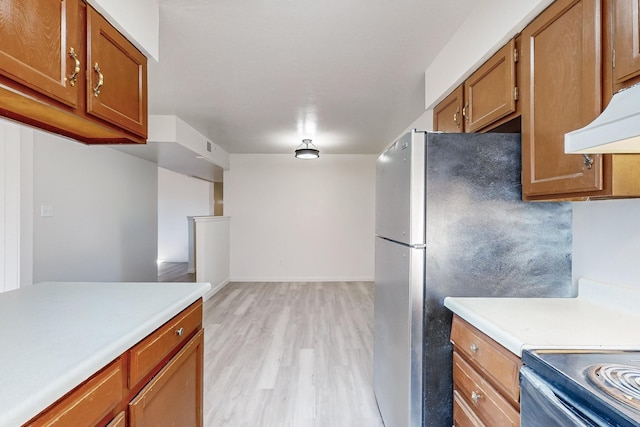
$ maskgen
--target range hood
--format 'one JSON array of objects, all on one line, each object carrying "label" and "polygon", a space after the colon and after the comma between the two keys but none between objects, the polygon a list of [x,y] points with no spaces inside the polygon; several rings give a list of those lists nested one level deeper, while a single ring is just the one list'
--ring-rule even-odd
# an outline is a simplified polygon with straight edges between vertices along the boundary
[{"label": "range hood", "polygon": [[590,124],[580,129],[565,134],[565,153],[571,154],[630,153],[640,153],[640,83],[627,89],[622,90],[614,95],[605,110]]}]

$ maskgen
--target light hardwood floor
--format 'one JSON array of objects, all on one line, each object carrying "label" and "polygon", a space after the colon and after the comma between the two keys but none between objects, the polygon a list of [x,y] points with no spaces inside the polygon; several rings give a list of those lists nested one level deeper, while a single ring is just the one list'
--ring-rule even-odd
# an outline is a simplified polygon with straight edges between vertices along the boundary
[{"label": "light hardwood floor", "polygon": [[251,426],[274,427],[356,427],[382,426],[372,389],[373,284],[368,282],[324,282],[320,283],[231,283],[204,304],[205,350],[204,421],[205,427],[236,427]]},{"label": "light hardwood floor", "polygon": [[188,273],[188,263],[174,262],[164,262],[158,265],[158,282],[196,282],[195,273]]}]

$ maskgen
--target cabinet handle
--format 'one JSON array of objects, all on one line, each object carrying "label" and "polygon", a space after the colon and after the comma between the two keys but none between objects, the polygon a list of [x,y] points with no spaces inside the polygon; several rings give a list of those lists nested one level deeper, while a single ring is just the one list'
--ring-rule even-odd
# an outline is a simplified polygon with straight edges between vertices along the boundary
[{"label": "cabinet handle", "polygon": [[582,154],[584,159],[584,166],[588,169],[592,169],[592,168],[594,161],[593,157],[585,154]]},{"label": "cabinet handle", "polygon": [[466,104],[463,108],[463,113],[462,113],[466,123],[468,124],[469,122],[469,118],[467,114],[467,110],[469,106],[469,104]]},{"label": "cabinet handle", "polygon": [[94,89],[93,88],[94,96],[97,97],[100,95],[101,89],[104,83],[104,77],[98,64],[99,63],[95,63],[94,68],[95,71],[98,75],[98,82]]},{"label": "cabinet handle", "polygon": [[477,353],[477,352],[479,349],[478,345],[474,343],[472,343],[469,348],[472,353]]},{"label": "cabinet handle", "polygon": [[76,85],[78,75],[80,71],[81,64],[78,56],[74,48],[70,46],[69,51],[69,55],[75,62],[75,66],[73,71],[69,76],[69,82],[72,87]]},{"label": "cabinet handle", "polygon": [[476,392],[477,391],[472,391],[471,394],[471,399],[475,405],[476,405],[481,397],[480,393]]},{"label": "cabinet handle", "polygon": [[176,330],[175,334],[178,336],[182,336],[184,332],[184,330],[181,326],[180,328]]},{"label": "cabinet handle", "polygon": [[457,107],[455,113],[453,115],[453,120],[456,125],[457,128],[460,128],[460,124],[458,120],[458,116],[460,111],[459,112],[459,107]]}]

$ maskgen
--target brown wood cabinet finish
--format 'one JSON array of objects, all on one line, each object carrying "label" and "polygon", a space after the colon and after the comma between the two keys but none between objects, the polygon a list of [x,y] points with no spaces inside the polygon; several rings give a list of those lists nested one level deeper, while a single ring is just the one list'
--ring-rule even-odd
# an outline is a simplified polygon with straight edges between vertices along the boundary
[{"label": "brown wood cabinet finish", "polygon": [[509,115],[516,112],[517,87],[516,82],[516,67],[517,55],[515,38],[497,52],[464,82],[464,93],[465,101],[464,108],[465,132],[476,132]]},{"label": "brown wood cabinet finish", "polygon": [[601,110],[601,14],[599,0],[558,0],[545,10],[522,31],[522,74],[521,95],[522,103],[523,197],[529,197],[596,192],[604,189],[602,156],[593,156],[593,162],[589,167],[582,155],[564,154],[564,134],[584,126],[593,120]]},{"label": "brown wood cabinet finish", "polygon": [[87,112],[102,119],[134,133],[142,137],[146,137],[147,131],[147,62],[145,57],[123,36],[92,8],[88,8],[87,15],[87,76]]},{"label": "brown wood cabinet finish", "polygon": [[27,423],[27,427],[43,427],[90,426],[96,425],[120,403],[123,397],[123,374],[122,360],[118,359],[72,392],[49,410],[32,422]]},{"label": "brown wood cabinet finish", "polygon": [[[91,144],[102,143],[144,143],[147,135],[147,112],[146,59],[114,29],[103,29],[103,34],[109,34],[121,49],[133,52],[128,56],[114,54],[112,49],[104,48],[105,43],[87,47],[87,14],[94,16],[97,12],[80,0],[37,1],[33,0],[0,0],[0,109],[1,116],[41,129]],[[95,107],[96,101],[87,99],[92,90],[94,82],[91,78],[94,72],[87,60],[92,55],[97,55],[110,73],[108,79],[109,91]],[[131,66],[132,58],[139,62],[145,60],[135,78],[135,84],[140,87],[133,88]],[[106,53],[98,52],[97,48],[103,48]],[[123,61],[119,65],[113,61]]]},{"label": "brown wood cabinet finish", "polygon": [[164,359],[175,349],[188,339],[200,326],[202,321],[202,304],[198,302],[191,306],[136,345],[129,352],[129,357],[130,363],[128,384],[131,389],[141,380],[146,376]]},{"label": "brown wood cabinet finish", "polygon": [[122,411],[105,427],[126,427],[126,416],[124,411]]},{"label": "brown wood cabinet finish", "polygon": [[454,133],[459,132],[464,132],[464,124],[463,109],[464,99],[463,95],[464,91],[462,84],[450,94],[434,108],[433,117],[433,127],[435,131],[450,132]]},{"label": "brown wood cabinet finish", "polygon": [[453,395],[453,413],[454,427],[485,427],[484,423],[478,418],[457,390],[454,390]]},{"label": "brown wood cabinet finish", "polygon": [[454,404],[454,426],[519,426],[519,371],[522,364],[520,358],[513,354],[458,316],[454,314],[451,332],[451,341],[454,347],[453,362]]},{"label": "brown wood cabinet finish", "polygon": [[468,363],[454,350],[453,357],[453,367],[454,389],[463,397],[469,408],[472,408],[474,414],[487,425],[499,427],[504,426],[515,427],[519,426],[520,422],[519,412],[497,391]]},{"label": "brown wood cabinet finish", "polygon": [[203,341],[204,333],[201,329],[183,348],[147,385],[129,405],[130,419],[129,427],[157,426],[166,425],[202,427],[202,405],[203,387],[202,380],[203,358]]},{"label": "brown wood cabinet finish", "polygon": [[[24,427],[106,426],[111,427],[166,425],[202,427],[203,355],[204,331],[202,327],[202,299],[199,299],[123,354],[117,359],[32,419]],[[180,335],[174,333],[183,327]]]},{"label": "brown wood cabinet finish", "polygon": [[5,76],[46,96],[72,107],[78,105],[78,86],[84,83],[78,80],[82,61],[83,43],[79,36],[79,0],[44,1],[40,0],[0,0],[0,74]]},{"label": "brown wood cabinet finish", "polygon": [[457,316],[454,316],[451,333],[451,340],[457,351],[470,361],[488,378],[490,382],[516,405],[519,400],[519,370],[521,366],[521,360],[490,338]]},{"label": "brown wood cabinet finish", "polygon": [[613,56],[614,84],[618,89],[626,86],[626,82],[636,77],[640,76],[640,0],[615,0],[611,2],[613,26]]}]

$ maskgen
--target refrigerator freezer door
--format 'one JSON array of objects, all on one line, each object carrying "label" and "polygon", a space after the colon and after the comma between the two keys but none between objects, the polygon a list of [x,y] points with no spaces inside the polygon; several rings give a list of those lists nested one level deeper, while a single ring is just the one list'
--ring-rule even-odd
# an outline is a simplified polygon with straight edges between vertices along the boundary
[{"label": "refrigerator freezer door", "polygon": [[379,408],[386,427],[421,426],[422,412],[422,371],[423,279],[424,249],[416,249],[378,237],[376,241],[376,256],[374,316],[374,389]]},{"label": "refrigerator freezer door", "polygon": [[424,227],[425,197],[425,132],[412,131],[401,138],[392,145],[378,158],[376,166],[376,235],[409,245],[423,245],[425,241]]}]

